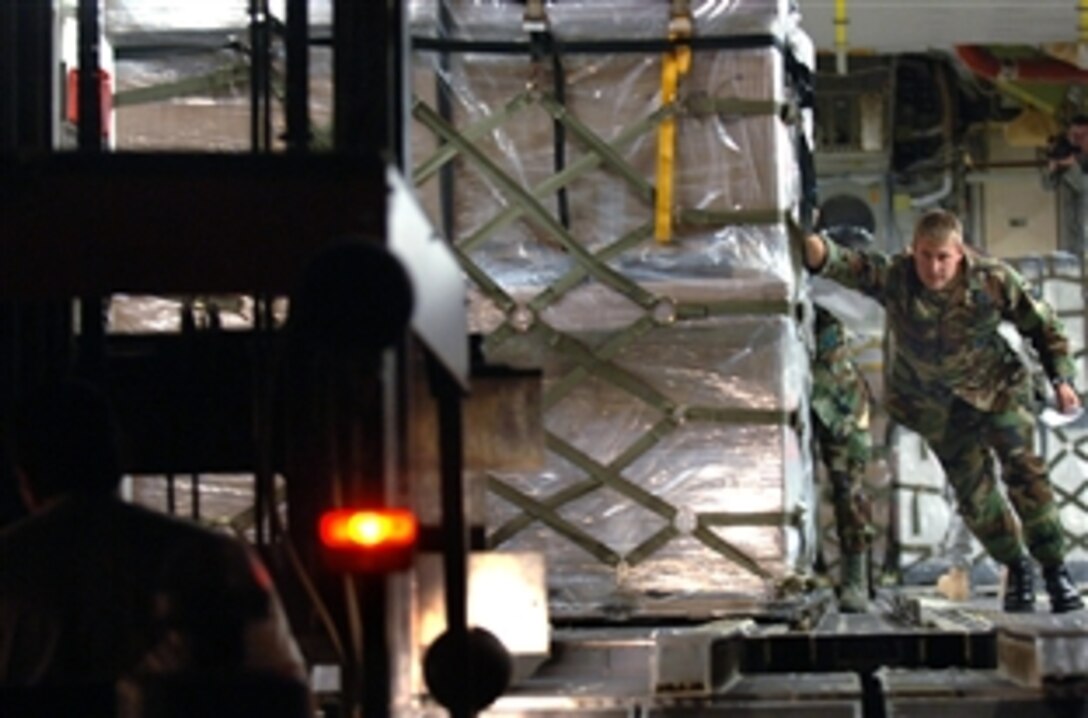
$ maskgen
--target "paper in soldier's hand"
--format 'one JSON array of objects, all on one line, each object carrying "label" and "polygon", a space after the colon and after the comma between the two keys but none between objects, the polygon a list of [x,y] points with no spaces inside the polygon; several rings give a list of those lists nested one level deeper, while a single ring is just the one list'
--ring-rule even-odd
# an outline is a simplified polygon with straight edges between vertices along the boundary
[{"label": "paper in soldier's hand", "polygon": [[1085,414],[1083,407],[1079,407],[1071,412],[1062,412],[1051,407],[1046,407],[1040,413],[1039,418],[1041,422],[1051,429],[1057,429],[1069,427],[1073,425],[1082,425]]}]

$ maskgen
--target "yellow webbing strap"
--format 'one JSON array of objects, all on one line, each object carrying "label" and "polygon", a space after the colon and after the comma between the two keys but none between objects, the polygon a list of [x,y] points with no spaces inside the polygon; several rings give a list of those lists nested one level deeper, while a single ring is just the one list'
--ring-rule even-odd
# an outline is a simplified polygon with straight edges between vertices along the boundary
[{"label": "yellow webbing strap", "polygon": [[[671,241],[675,182],[676,120],[674,114],[669,114],[660,124],[658,132],[658,146],[654,230],[655,239],[661,244]],[[680,43],[663,55],[661,89],[663,107],[676,103],[680,79],[689,72],[691,65],[691,47]],[[691,14],[674,13],[669,24],[669,40],[674,41],[690,37],[692,26]]]}]

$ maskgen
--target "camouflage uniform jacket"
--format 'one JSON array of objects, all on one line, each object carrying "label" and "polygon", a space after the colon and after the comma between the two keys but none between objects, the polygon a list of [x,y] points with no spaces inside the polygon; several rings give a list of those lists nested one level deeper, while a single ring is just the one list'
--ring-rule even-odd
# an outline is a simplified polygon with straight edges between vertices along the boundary
[{"label": "camouflage uniform jacket", "polygon": [[997,329],[1002,321],[1008,321],[1033,345],[1049,378],[1071,380],[1075,373],[1068,340],[1060,321],[1048,304],[1033,297],[1026,281],[1009,265],[966,248],[961,274],[950,288],[939,293],[925,288],[918,278],[909,252],[890,256],[881,253],[849,250],[825,241],[829,253],[820,274],[874,298],[883,305],[895,352],[889,384],[889,408],[895,419],[911,427],[914,417],[894,416],[896,406],[909,406],[911,397],[945,401],[957,398],[981,411],[1004,412],[1026,386],[1027,370]]}]

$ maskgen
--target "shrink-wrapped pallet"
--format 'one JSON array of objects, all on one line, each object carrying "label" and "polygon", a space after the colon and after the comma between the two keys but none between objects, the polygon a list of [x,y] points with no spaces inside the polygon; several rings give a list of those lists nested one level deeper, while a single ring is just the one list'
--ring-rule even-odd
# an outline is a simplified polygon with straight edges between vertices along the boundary
[{"label": "shrink-wrapped pallet", "polygon": [[[804,352],[793,320],[783,317],[734,317],[724,321],[654,329],[615,354],[610,364],[626,380],[622,387],[609,373],[580,382],[547,410],[545,426],[552,436],[548,467],[542,472],[497,475],[504,486],[544,504],[551,497],[601,483],[556,509],[561,525],[539,521],[510,537],[503,548],[543,549],[548,555],[555,610],[568,611],[605,606],[630,595],[681,600],[707,594],[769,598],[768,590],[809,558],[811,539],[807,525],[812,508],[808,460],[799,430],[790,423],[804,405],[807,375]],[[579,369],[563,355],[538,346],[525,354],[543,359],[546,393]],[[487,523],[499,533],[523,512],[505,490],[492,493]],[[630,555],[659,532],[675,530],[663,548],[637,561]],[[595,347],[608,335],[582,331],[568,338]],[[762,412],[768,423],[730,419],[730,412]],[[571,533],[584,533],[603,552],[598,554]],[[714,538],[695,530],[703,522]],[[631,392],[630,381],[644,390]],[[782,422],[770,420],[778,412]]]},{"label": "shrink-wrapped pallet", "polygon": [[[545,552],[553,611],[569,614],[656,610],[714,596],[767,600],[781,581],[811,563],[814,507],[807,440],[807,352],[796,305],[804,299],[787,223],[801,196],[797,148],[802,127],[787,67],[786,34],[798,32],[787,2],[710,2],[695,11],[695,38],[722,40],[721,49],[696,49],[677,89],[675,155],[667,173],[674,185],[670,236],[655,241],[656,193],[665,181],[658,130],[663,117],[662,76],[665,48],[632,53],[624,42],[668,37],[668,3],[617,1],[548,4],[548,29],[565,49],[555,58],[473,50],[472,42],[528,41],[520,3],[449,3],[450,21],[440,33],[434,3],[413,3],[413,33],[435,41],[416,55],[414,154],[421,195],[433,217],[442,217],[470,277],[469,328],[482,336],[489,362],[543,368],[547,459],[541,471],[494,473],[487,478],[487,532],[496,548]],[[436,181],[443,146],[456,149],[443,192]],[[438,92],[448,91],[449,112],[439,113]],[[454,52],[441,39],[465,41]]]}]

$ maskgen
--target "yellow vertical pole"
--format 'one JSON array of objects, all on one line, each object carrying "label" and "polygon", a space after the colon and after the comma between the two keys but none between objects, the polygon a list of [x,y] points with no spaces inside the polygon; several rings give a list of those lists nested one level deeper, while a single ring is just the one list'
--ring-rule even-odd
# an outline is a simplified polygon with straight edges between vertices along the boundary
[{"label": "yellow vertical pole", "polygon": [[[674,114],[666,117],[658,128],[658,151],[656,167],[656,182],[654,228],[655,239],[660,243],[668,243],[672,238],[673,213],[675,188],[676,140],[676,120]],[[661,83],[662,103],[666,106],[676,103],[680,80],[691,68],[691,47],[683,44],[675,46],[663,55]],[[691,13],[674,13],[670,21],[669,39],[675,40],[691,36]]]},{"label": "yellow vertical pole", "polygon": [[1078,39],[1079,43],[1088,43],[1088,0],[1078,0]]}]

